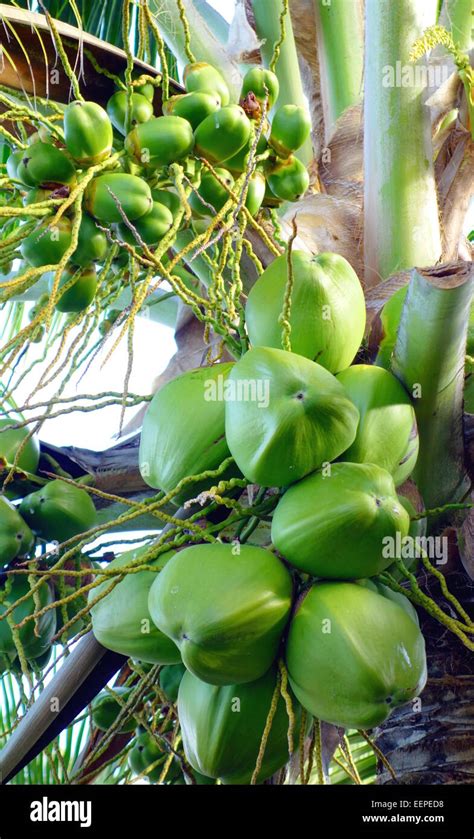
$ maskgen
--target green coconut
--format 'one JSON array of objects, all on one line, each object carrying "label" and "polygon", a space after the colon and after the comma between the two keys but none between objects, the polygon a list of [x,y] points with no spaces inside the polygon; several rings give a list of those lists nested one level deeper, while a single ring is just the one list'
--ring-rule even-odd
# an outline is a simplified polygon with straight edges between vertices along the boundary
[{"label": "green coconut", "polygon": [[89,266],[92,262],[104,260],[110,247],[105,232],[98,228],[95,221],[87,213],[83,213],[78,233],[78,243],[76,249],[70,258],[70,262],[81,267]]},{"label": "green coconut", "polygon": [[255,216],[259,211],[265,197],[266,185],[265,177],[262,172],[256,170],[251,176],[249,180],[246,200],[245,205],[252,216]]},{"label": "green coconut", "polygon": [[119,206],[130,222],[148,213],[152,207],[152,200],[150,188],[147,182],[135,174],[115,173],[100,175],[92,180],[86,189],[85,196],[85,202],[88,212],[98,220],[106,223],[123,222]]},{"label": "green coconut", "polygon": [[[276,684],[276,668],[272,668],[257,680],[244,684],[221,686],[207,684],[188,672],[184,676],[180,686],[178,700],[178,711],[185,755],[192,768],[204,776],[220,780],[224,784],[246,785],[250,783],[255,769],[260,747]],[[289,761],[288,740],[289,718],[283,697],[279,696],[275,714],[269,734],[257,782],[261,783]],[[301,722],[301,706],[292,696],[294,718],[293,741],[295,750],[299,741]]]},{"label": "green coconut", "polygon": [[[251,135],[245,144],[236,154],[231,157],[226,159],[225,164],[226,168],[235,175],[241,174],[243,172],[247,170],[247,157],[253,145],[254,144]],[[258,156],[264,153],[268,147],[268,144],[264,134],[261,133],[257,143],[257,147],[255,151],[255,155]]]},{"label": "green coconut", "polygon": [[[358,277],[348,262],[341,255],[329,253],[312,254],[297,250],[292,252],[293,286],[290,315],[291,335],[291,345],[293,352],[314,360],[335,374],[351,364],[360,346],[365,331],[366,313],[364,295]],[[282,327],[278,320],[283,308],[288,276],[287,256],[283,255],[272,261],[251,289],[246,306],[246,323],[249,336],[253,346],[281,347]]]},{"label": "green coconut", "polygon": [[[116,721],[122,710],[123,706],[129,699],[132,692],[132,688],[121,686],[114,686],[112,695],[109,691],[103,691],[94,698],[91,707],[93,724],[100,730],[107,731]],[[135,729],[137,722],[134,716],[127,716],[116,730],[116,733],[128,733]]]},{"label": "green coconut", "polygon": [[232,190],[234,186],[234,179],[230,172],[223,168],[215,168],[216,175],[207,170],[204,170],[201,178],[201,182],[196,193],[191,193],[189,201],[194,213],[200,216],[211,216],[222,209],[229,199],[229,190]]},{"label": "green coconut", "polygon": [[25,497],[22,501],[19,510],[24,519],[36,534],[45,540],[62,542],[93,527],[97,517],[95,506],[89,494],[82,488],[57,479],[49,482],[39,490]]},{"label": "green coconut", "polygon": [[177,699],[180,684],[186,669],[184,665],[180,664],[176,664],[174,665],[168,665],[161,668],[159,676],[159,685],[162,692],[169,701],[175,703]]},{"label": "green coconut", "polygon": [[251,135],[251,124],[243,109],[236,105],[228,105],[211,114],[200,123],[195,132],[195,152],[212,163],[220,163],[236,155],[248,142]]},{"label": "green coconut", "polygon": [[[168,233],[173,223],[173,217],[171,212],[165,205],[154,200],[150,211],[135,222],[134,226],[140,238],[145,244],[150,246],[155,245]],[[120,239],[135,247],[139,247],[139,241],[132,230],[124,223],[120,223],[117,227],[118,234]]]},{"label": "green coconut", "polygon": [[37,435],[32,436],[22,445],[24,440],[29,436],[29,431],[28,427],[12,428],[7,427],[24,420],[24,416],[14,412],[0,419],[0,459],[4,460],[8,465],[13,463],[21,445],[22,447],[17,460],[17,467],[31,473],[36,473],[38,467],[40,454],[40,447]]},{"label": "green coconut", "polygon": [[[61,294],[56,304],[55,308],[62,313],[75,313],[83,311],[91,304],[94,299],[97,289],[98,282],[95,264],[91,263],[83,268],[72,266],[68,266],[62,274],[59,285],[59,289]],[[52,277],[50,283],[51,291],[54,283],[54,277]],[[63,291],[64,286],[70,286]],[[72,285],[69,285],[74,278]]]},{"label": "green coconut", "polygon": [[381,582],[376,578],[372,579],[363,579],[356,581],[358,585],[374,592],[390,600],[402,608],[406,613],[415,623],[418,627],[420,624],[416,610],[407,597],[403,594],[393,590]]},{"label": "green coconut", "polygon": [[284,486],[299,480],[325,463],[337,458],[354,440],[359,416],[358,411],[334,376],[318,364],[300,355],[273,348],[259,347],[247,352],[234,366],[229,376],[229,392],[226,407],[225,429],[228,446],[239,468],[249,481],[266,486]]},{"label": "green coconut", "polygon": [[325,582],[313,585],[299,603],[290,625],[286,649],[286,659],[291,686],[298,700],[312,714],[323,721],[346,728],[369,729],[382,724],[394,709],[414,699],[423,689],[427,677],[424,639],[417,622],[410,613],[391,597],[386,597],[364,585],[339,582]]},{"label": "green coconut", "polygon": [[395,541],[398,532],[402,538],[409,533],[409,515],[397,497],[393,479],[388,472],[372,464],[337,463],[324,470],[312,474],[288,489],[276,507],[272,523],[272,541],[285,559],[300,570],[326,579],[354,579],[373,576],[384,570],[392,561],[383,548]]},{"label": "green coconut", "polygon": [[195,92],[177,95],[171,97],[163,104],[163,113],[166,115],[172,115],[181,117],[189,122],[193,130],[210,114],[218,110],[221,106],[221,100],[219,94],[213,94],[201,91],[195,91]]},{"label": "green coconut", "polygon": [[125,148],[127,152],[136,162],[153,169],[158,169],[183,159],[191,153],[194,143],[193,131],[189,122],[181,117],[177,116],[161,116],[138,125],[127,135],[125,142]]},{"label": "green coconut", "polygon": [[[149,406],[143,422],[139,455],[140,474],[149,486],[169,492],[175,488],[182,479],[210,470],[215,470],[230,454],[224,433],[225,415],[225,384],[233,363],[225,363],[184,373],[168,383],[156,393]],[[218,483],[219,477],[192,483],[172,499],[179,504],[185,499],[197,496],[202,491]],[[236,470],[231,469],[221,477],[235,474]]]},{"label": "green coconut", "polygon": [[308,111],[303,107],[292,104],[286,104],[279,108],[275,114],[272,123],[269,143],[275,150],[280,157],[288,157],[292,152],[297,150],[303,145],[310,135],[311,127],[311,120]]},{"label": "green coconut", "polygon": [[76,172],[74,165],[62,151],[49,143],[37,142],[24,151],[21,160],[18,165],[17,176],[25,185],[35,187],[62,184],[70,184],[75,180]]},{"label": "green coconut", "polygon": [[415,466],[418,454],[419,444],[415,412],[408,394],[397,378],[382,367],[367,365],[356,365],[341,372],[337,377],[344,387],[349,397],[359,409],[360,419],[355,440],[340,458],[345,461],[376,464],[390,472],[393,476],[396,485],[402,484],[411,474]]},{"label": "green coconut", "polygon": [[308,171],[302,162],[297,158],[291,155],[287,159],[274,161],[268,167],[266,173],[267,181],[273,195],[282,201],[286,201],[295,202],[301,199],[308,189],[310,181]]},{"label": "green coconut", "polygon": [[[27,672],[33,676],[36,676],[37,671],[44,671],[48,666],[50,662],[52,650],[50,646],[43,654],[35,658],[26,659],[26,666]],[[15,657],[7,666],[7,669],[19,676],[23,676],[24,672],[19,657]]]},{"label": "green coconut", "polygon": [[73,158],[81,165],[89,166],[99,163],[110,155],[113,142],[113,131],[112,124],[107,113],[97,102],[78,100],[70,103],[64,111],[64,136],[67,149]]},{"label": "green coconut", "polygon": [[[13,608],[11,615],[15,624],[20,624],[25,618],[42,609],[53,602],[52,591],[47,582],[41,582],[37,592],[39,600],[39,609],[35,605],[33,594],[28,595],[32,589],[27,574],[11,574],[5,585],[6,592],[4,598],[0,604],[0,617],[4,615],[6,611],[18,601],[23,601]],[[56,628],[56,615],[54,609],[50,609],[34,620],[29,620],[18,630],[20,643],[26,659],[30,660],[42,657],[49,651]],[[13,637],[11,627],[5,617],[0,622],[0,654],[8,657],[12,660],[16,658],[17,650]],[[35,578],[34,585],[39,581]]]},{"label": "green coconut", "polygon": [[218,95],[223,106],[228,105],[230,98],[229,89],[221,73],[213,66],[205,62],[194,62],[185,66],[183,73],[183,80],[187,92],[205,92]]},{"label": "green coconut", "polygon": [[178,194],[170,189],[152,189],[151,193],[153,201],[165,206],[170,210],[174,221],[177,215],[182,208],[182,203]]},{"label": "green coconut", "polygon": [[10,180],[15,181],[19,179],[18,170],[19,165],[20,165],[25,153],[23,149],[11,150],[6,163],[6,173]]},{"label": "green coconut", "polygon": [[150,614],[157,627],[178,645],[184,665],[199,678],[212,684],[235,684],[252,681],[263,675],[276,657],[281,636],[289,616],[292,593],[292,581],[288,572],[276,556],[262,548],[244,545],[237,550],[231,544],[216,543],[191,546],[176,554],[151,586],[148,603]]},{"label": "green coconut", "polygon": [[39,223],[37,227],[22,240],[20,247],[21,256],[32,266],[39,267],[50,265],[57,265],[71,245],[72,235],[71,221],[67,218],[62,217],[54,226],[48,220]]},{"label": "green coconut", "polygon": [[32,532],[18,511],[17,507],[12,504],[6,497],[0,495],[0,561],[3,566],[18,556],[26,554],[33,546],[34,537]]},{"label": "green coconut", "polygon": [[[147,730],[138,734],[129,753],[129,764],[132,770],[138,775],[144,774],[152,784],[158,782],[163,772],[165,763],[169,753],[164,742],[157,737],[152,735]],[[178,758],[174,758],[166,775],[166,783],[176,783],[178,778],[183,776]]]},{"label": "green coconut", "polygon": [[[179,650],[174,643],[157,628],[151,619],[148,607],[148,594],[158,572],[144,570],[126,574],[123,579],[111,589],[109,593],[91,608],[92,628],[96,639],[106,648],[141,661],[162,664],[174,664],[181,661]],[[108,564],[107,570],[115,570],[127,566],[144,554],[149,548],[141,548],[125,552]],[[108,577],[97,587],[90,590],[89,597],[89,604],[99,595],[105,592],[110,586],[115,577]],[[172,552],[168,552],[147,563],[161,570],[168,561]]]},{"label": "green coconut", "polygon": [[[122,135],[126,135],[126,126],[128,103],[128,92],[122,90],[117,92],[107,101],[107,112],[112,124]],[[139,93],[132,93],[131,97],[129,118],[131,129],[137,124],[146,122],[153,117],[153,105],[148,98]]]},{"label": "green coconut", "polygon": [[278,98],[280,86],[278,78],[275,73],[267,69],[260,67],[252,67],[245,75],[242,83],[241,98],[245,98],[249,93],[253,93],[257,100],[262,104],[268,99],[268,111],[272,108]]}]

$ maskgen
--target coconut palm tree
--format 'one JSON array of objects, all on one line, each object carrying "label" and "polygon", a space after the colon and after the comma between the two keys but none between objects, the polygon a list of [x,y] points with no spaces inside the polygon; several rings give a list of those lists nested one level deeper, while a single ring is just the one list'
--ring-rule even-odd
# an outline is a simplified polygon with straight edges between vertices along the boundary
[{"label": "coconut palm tree", "polygon": [[[321,727],[322,765],[312,772],[309,757],[307,781],[322,782],[329,772],[336,783],[343,768],[349,782],[373,781],[374,749],[378,758],[377,783],[472,783],[474,768],[473,735],[470,722],[473,701],[471,601],[473,520],[468,508],[472,475],[470,393],[471,360],[469,324],[473,284],[471,235],[466,223],[474,185],[473,147],[473,73],[469,61],[472,39],[472,0],[236,0],[231,24],[207,0],[143,0],[133,6],[126,2],[26,2],[4,4],[5,32],[21,31],[21,38],[10,37],[4,48],[17,67],[2,83],[21,91],[38,70],[25,56],[34,40],[20,24],[21,10],[47,13],[47,27],[55,20],[85,32],[81,53],[75,42],[66,55],[82,55],[88,78],[96,81],[99,102],[111,94],[105,67],[124,70],[131,55],[137,71],[149,73],[166,67],[177,85],[189,60],[207,61],[220,70],[237,99],[246,69],[260,64],[275,71],[280,83],[279,105],[301,104],[311,112],[312,134],[296,154],[310,173],[310,187],[296,204],[282,204],[262,221],[263,230],[248,229],[246,249],[239,255],[243,296],[256,281],[256,262],[266,267],[291,239],[293,247],[313,253],[336,252],[347,259],[365,287],[368,327],[359,359],[389,367],[414,397],[421,447],[413,481],[404,487],[418,512],[428,510],[429,532],[447,544],[446,561],[437,566],[426,558],[414,575],[403,566],[401,577],[385,576],[384,581],[408,594],[419,609],[427,642],[429,681],[421,697],[397,711],[374,733],[370,746],[355,731],[347,737],[330,725]],[[52,766],[61,779],[124,779],[128,736],[113,734],[99,752],[103,734],[94,730],[85,744],[81,711],[118,669],[118,685],[134,676],[126,662],[85,635],[79,656],[59,667],[54,691],[71,710],[53,725],[46,725],[39,698],[23,722],[30,728],[21,745],[14,734],[3,752],[3,774],[10,777],[43,747],[50,763],[38,758],[37,772]],[[122,511],[117,496],[142,502],[147,489],[138,472],[138,439],[146,405],[122,429],[122,441],[102,453],[43,445],[44,454],[66,473],[85,476],[104,495],[98,502],[102,521],[113,520]],[[165,292],[148,311],[154,319],[174,326],[177,349],[166,370],[158,375],[150,368],[150,391],[155,392],[179,373],[199,366],[205,345],[212,355],[229,350],[198,315],[192,295],[174,296],[172,309]],[[209,271],[217,269],[204,250],[189,250],[181,263],[193,289],[209,287]],[[23,323],[23,301],[11,304],[6,339],[16,334]],[[395,318],[384,304],[409,288]],[[16,696],[13,683],[3,684],[8,708],[26,698]],[[156,519],[143,510],[136,527],[156,526]],[[70,78],[63,77],[58,100],[68,101]],[[178,233],[177,249],[190,245],[189,231]],[[59,761],[57,739],[62,727],[61,744],[68,760]],[[89,34],[107,43],[101,46],[86,41]],[[297,779],[299,764],[291,767],[289,778]],[[74,729],[67,725],[79,714]],[[25,288],[24,299],[34,299]]]}]

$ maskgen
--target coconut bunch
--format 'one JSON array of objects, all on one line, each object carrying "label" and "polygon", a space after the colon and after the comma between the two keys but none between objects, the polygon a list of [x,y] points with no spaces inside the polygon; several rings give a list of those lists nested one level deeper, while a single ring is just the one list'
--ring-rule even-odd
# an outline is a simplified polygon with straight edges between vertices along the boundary
[{"label": "coconut bunch", "polygon": [[[426,681],[425,645],[415,611],[408,600],[385,586],[378,576],[393,565],[396,541],[422,531],[423,523],[410,521],[415,510],[398,489],[412,473],[417,460],[418,436],[412,400],[398,380],[384,367],[359,363],[365,324],[364,295],[357,275],[342,255],[309,253],[290,249],[272,261],[256,282],[247,299],[245,313],[249,347],[240,358],[185,372],[161,388],[150,403],[144,420],[139,457],[142,478],[177,505],[204,504],[246,490],[262,499],[259,527],[242,538],[229,528],[221,537],[168,549],[166,542],[156,548],[153,568],[128,577],[91,608],[93,632],[105,647],[143,661],[181,668],[176,698],[186,760],[199,775],[226,783],[261,782],[285,765],[313,717],[344,728],[369,729],[382,723],[397,706],[416,698]],[[273,716],[263,755],[260,746],[271,706]],[[117,567],[131,557],[113,560]]]},{"label": "coconut bunch", "polygon": [[[37,551],[44,553],[50,548],[92,528],[97,522],[97,513],[90,495],[79,484],[59,478],[48,480],[41,476],[40,447],[38,437],[28,432],[23,415],[16,411],[10,411],[8,417],[4,416],[0,421],[0,466],[7,475],[15,463],[13,480],[7,483],[0,498],[0,616],[0,672],[11,670],[21,674],[25,667],[31,671],[43,669],[49,661],[53,644],[72,638],[86,625],[83,618],[74,619],[75,615],[85,608],[86,600],[79,590],[87,581],[92,564],[87,557],[81,557],[80,562],[84,574],[83,579],[65,573],[62,588],[58,578],[48,581],[36,578],[29,563],[36,561],[40,571],[46,571],[49,562],[38,560]],[[63,605],[54,606],[62,597],[73,594],[77,589],[78,594]],[[14,624],[23,624],[16,635],[7,617],[11,612]],[[33,620],[28,620],[41,611],[41,615]],[[66,570],[71,567],[66,560]],[[71,570],[77,570],[74,562]]]},{"label": "coconut bunch", "polygon": [[[147,82],[116,90],[104,108],[92,101],[75,100],[65,108],[62,122],[51,131],[43,125],[29,137],[26,148],[12,148],[6,166],[9,181],[16,187],[25,206],[51,210],[21,238],[20,255],[28,266],[47,269],[58,264],[70,252],[59,283],[58,312],[77,313],[87,309],[98,293],[97,269],[105,262],[111,243],[127,244],[142,254],[145,247],[154,250],[167,236],[171,246],[182,222],[174,223],[183,203],[173,175],[173,164],[181,164],[189,187],[189,207],[194,233],[201,232],[226,205],[229,210],[244,186],[244,207],[254,217],[262,206],[278,207],[283,201],[297,201],[309,188],[309,173],[294,153],[307,141],[311,130],[310,116],[304,108],[288,104],[278,107],[279,82],[274,72],[255,67],[244,76],[239,102],[233,102],[226,81],[215,67],[203,61],[187,65],[184,71],[185,92],[170,97],[162,103],[162,115],[155,115],[153,83]],[[82,192],[80,224],[75,224],[76,207],[67,209],[53,226],[50,216],[86,177],[88,185]],[[105,333],[114,323],[114,312],[107,312],[102,327]],[[129,255],[121,250],[113,264],[121,268]],[[43,295],[31,313],[34,319],[47,298]],[[182,224],[189,227],[187,214]]]}]

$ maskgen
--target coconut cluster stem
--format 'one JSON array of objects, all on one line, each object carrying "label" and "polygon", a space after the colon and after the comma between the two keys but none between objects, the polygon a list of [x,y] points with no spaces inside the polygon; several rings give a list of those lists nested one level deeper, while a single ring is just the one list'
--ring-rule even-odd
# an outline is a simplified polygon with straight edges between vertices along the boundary
[{"label": "coconut cluster stem", "polygon": [[[298,61],[298,55],[293,32],[290,10],[286,12],[284,18],[280,21],[284,0],[252,0],[252,5],[258,37],[262,40],[261,53],[265,66],[270,67],[274,54],[275,45],[280,43],[283,23],[285,35],[284,39],[279,47],[278,60],[274,68],[280,84],[280,90],[277,107],[289,104],[297,105],[307,109],[307,101],[304,91]],[[307,166],[313,158],[312,139],[308,138],[300,149],[296,152],[296,156]]]},{"label": "coconut cluster stem", "polygon": [[413,398],[420,441],[420,450],[413,476],[428,509],[461,501],[469,490],[470,482],[465,468],[463,426],[464,358],[468,323],[474,288],[474,272],[472,264],[460,262],[423,270],[413,270],[402,314],[392,362],[393,371]]},{"label": "coconut cluster stem", "polygon": [[364,57],[364,34],[363,5],[360,0],[331,0],[330,4],[323,0],[313,0],[316,14],[318,54],[321,84],[321,95],[323,108],[326,144],[328,143],[337,120],[345,110],[361,101]]}]

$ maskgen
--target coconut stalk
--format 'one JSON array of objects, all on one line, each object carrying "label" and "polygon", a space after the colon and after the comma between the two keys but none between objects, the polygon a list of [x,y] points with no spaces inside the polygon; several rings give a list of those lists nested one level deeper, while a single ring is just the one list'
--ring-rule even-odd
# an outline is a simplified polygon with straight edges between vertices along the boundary
[{"label": "coconut stalk", "polygon": [[474,286],[474,270],[471,262],[448,263],[426,270],[414,268],[400,322],[392,363],[392,370],[413,397],[420,440],[420,449],[413,477],[423,498],[425,508],[430,509],[462,499],[469,490],[470,484],[465,465],[463,433],[463,409],[464,363],[467,331]]},{"label": "coconut stalk", "polygon": [[[429,788],[433,785],[472,785],[474,778],[474,730],[472,724],[472,710],[474,706],[474,681],[471,656],[455,635],[427,614],[419,611],[421,629],[425,638],[428,664],[428,681],[416,705],[409,703],[398,708],[374,734],[375,741],[395,772],[399,787]],[[456,534],[451,539],[444,530],[444,538],[449,538],[449,559],[447,564],[440,567],[449,590],[469,612],[472,607],[472,580],[464,573],[456,548]],[[434,598],[441,607],[445,608],[445,601],[431,575],[420,574],[418,581],[424,592]],[[379,762],[376,784],[393,784],[393,778]]]},{"label": "coconut stalk", "polygon": [[[281,46],[280,53],[275,70],[280,86],[280,92],[278,100],[278,106],[293,104],[308,109],[308,102],[304,92],[291,20],[289,11],[284,17],[285,33],[285,38]],[[275,43],[280,40],[280,15],[283,8],[283,0],[252,0],[252,6],[254,14],[257,35],[263,42],[260,49],[264,65],[268,68],[273,57]],[[312,143],[309,137],[302,147],[295,153],[306,166],[312,161],[313,155]]]},{"label": "coconut stalk", "polygon": [[[192,0],[182,0],[191,35],[190,46],[196,61],[205,61],[215,66],[224,76],[234,100],[238,99],[241,86],[241,75],[238,65],[230,59],[224,44],[219,41],[213,32],[211,26],[198,11]],[[185,34],[176,0],[151,0],[150,7],[163,38],[171,51],[175,55],[180,72],[190,60],[187,51]]]},{"label": "coconut stalk", "polygon": [[26,713],[0,752],[0,783],[5,784],[42,751],[59,735],[92,700],[126,661],[125,657],[107,650],[95,640],[93,634],[89,632],[65,660],[62,666]]},{"label": "coconut stalk", "polygon": [[444,0],[441,12],[439,23],[444,26],[452,33],[453,39],[457,46],[464,51],[470,51],[473,45],[473,9],[472,0]]},{"label": "coconut stalk", "polygon": [[[200,254],[194,258],[190,257],[189,266],[202,284],[208,288],[212,281],[212,269],[206,261]],[[182,249],[188,245],[194,240],[195,236],[192,231],[184,229],[178,232],[173,243],[173,250],[176,254]]]},{"label": "coconut stalk", "polygon": [[363,10],[361,0],[332,0],[329,4],[323,0],[314,0],[317,28],[318,57],[320,66],[321,94],[323,108],[326,144],[328,142],[337,119],[347,109],[361,101],[364,54],[364,37]]},{"label": "coconut stalk", "polygon": [[437,0],[366,0],[364,136],[365,204],[364,208],[366,284],[371,286],[397,272],[414,266],[429,267],[439,260],[442,248],[434,172],[429,111],[423,104],[424,81],[420,63],[414,64],[409,61],[409,52],[414,42],[436,19]]},{"label": "coconut stalk", "polygon": [[[120,670],[127,661],[127,657],[109,650],[102,646],[90,630],[74,648],[22,718],[5,745],[0,751],[0,785],[5,784],[42,751],[75,719],[100,692],[111,678]],[[181,507],[174,513],[174,517],[183,521],[192,516],[200,509],[200,505],[194,504],[187,508]],[[167,523],[161,532],[162,537],[173,528],[173,524]]]}]

